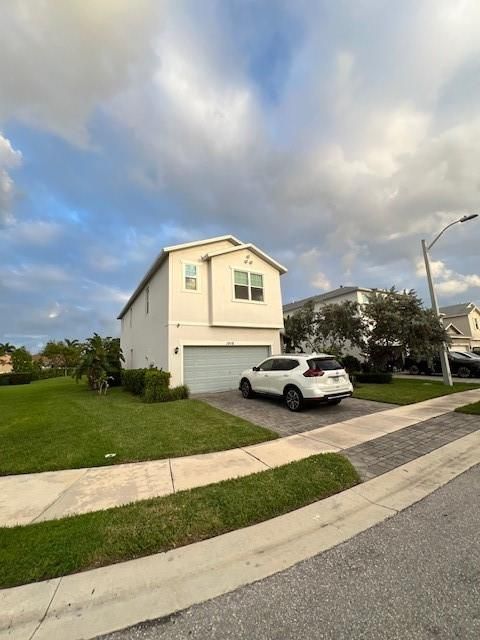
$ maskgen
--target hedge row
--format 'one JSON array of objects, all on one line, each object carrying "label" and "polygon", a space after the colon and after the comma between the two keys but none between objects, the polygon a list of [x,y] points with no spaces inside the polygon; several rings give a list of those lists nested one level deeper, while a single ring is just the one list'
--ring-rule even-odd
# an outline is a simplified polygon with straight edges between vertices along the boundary
[{"label": "hedge row", "polygon": [[69,376],[73,375],[75,368],[67,368],[66,370],[63,368],[48,368],[46,369],[42,369],[34,370],[32,374],[32,380],[40,380],[60,377]]},{"label": "hedge row", "polygon": [[189,398],[189,392],[188,387],[184,386],[169,388],[171,374],[169,372],[152,368],[154,369],[131,369],[122,371],[122,382],[124,389],[136,395],[141,396],[146,403],[165,402]]},{"label": "hedge row", "polygon": [[31,373],[17,373],[12,372],[0,374],[0,386],[11,385],[17,385],[28,384],[32,381],[33,377]]},{"label": "hedge row", "polygon": [[383,384],[387,384],[391,383],[393,378],[392,373],[388,372],[370,372],[366,373],[362,372],[356,372],[351,375],[355,378],[355,382],[362,383]]}]

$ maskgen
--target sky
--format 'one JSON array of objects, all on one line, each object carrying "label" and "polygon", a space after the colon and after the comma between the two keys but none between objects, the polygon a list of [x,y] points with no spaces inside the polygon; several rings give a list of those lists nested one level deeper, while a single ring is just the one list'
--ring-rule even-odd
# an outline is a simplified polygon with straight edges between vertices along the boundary
[{"label": "sky", "polygon": [[[68,0],[0,0],[0,339],[38,351],[47,340],[119,334],[118,312],[162,247],[228,233],[256,244],[290,270],[282,279],[284,303],[342,286],[414,288],[427,301],[420,239],[431,239],[448,222],[480,209],[480,9],[479,0],[324,0]],[[451,228],[431,252],[440,305],[480,300],[480,219]]]}]

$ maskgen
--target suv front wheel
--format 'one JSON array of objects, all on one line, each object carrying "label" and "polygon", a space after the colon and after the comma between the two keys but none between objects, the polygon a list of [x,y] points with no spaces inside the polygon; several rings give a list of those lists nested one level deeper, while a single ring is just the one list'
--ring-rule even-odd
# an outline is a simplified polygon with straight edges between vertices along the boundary
[{"label": "suv front wheel", "polygon": [[249,398],[253,397],[254,394],[251,386],[249,382],[245,377],[241,382],[240,387],[241,392],[244,398],[248,399]]},{"label": "suv front wheel", "polygon": [[303,395],[297,387],[291,386],[285,390],[284,395],[286,405],[289,410],[294,412],[298,412],[302,410],[304,403]]}]

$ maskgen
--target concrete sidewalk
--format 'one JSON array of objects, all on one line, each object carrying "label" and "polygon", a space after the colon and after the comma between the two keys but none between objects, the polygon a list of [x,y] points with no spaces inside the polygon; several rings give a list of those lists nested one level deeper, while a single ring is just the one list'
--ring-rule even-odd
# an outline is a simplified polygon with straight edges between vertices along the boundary
[{"label": "concrete sidewalk", "polygon": [[178,491],[250,474],[323,452],[348,449],[452,411],[458,407],[480,400],[480,389],[475,389],[352,419],[292,436],[248,447],[213,453],[166,460],[141,462],[114,466],[0,477],[0,526],[11,526],[42,521],[119,506],[130,502],[173,493]]},{"label": "concrete sidewalk", "polygon": [[86,639],[148,620],[163,617],[271,575],[335,546],[419,501],[452,479],[480,462],[480,430],[381,476],[324,500],[268,521],[181,548],[132,561],[51,580],[0,591],[0,640],[49,640],[53,638]]}]

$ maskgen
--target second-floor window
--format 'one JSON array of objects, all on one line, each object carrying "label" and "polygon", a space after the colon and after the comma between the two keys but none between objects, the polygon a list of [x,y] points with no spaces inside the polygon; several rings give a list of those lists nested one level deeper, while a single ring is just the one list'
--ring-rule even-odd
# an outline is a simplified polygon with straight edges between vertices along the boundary
[{"label": "second-floor window", "polygon": [[264,300],[264,294],[263,275],[246,271],[234,270],[234,296],[236,300],[245,300],[263,302]]},{"label": "second-floor window", "polygon": [[197,265],[193,264],[184,264],[184,289],[192,291],[198,291],[198,270]]}]

